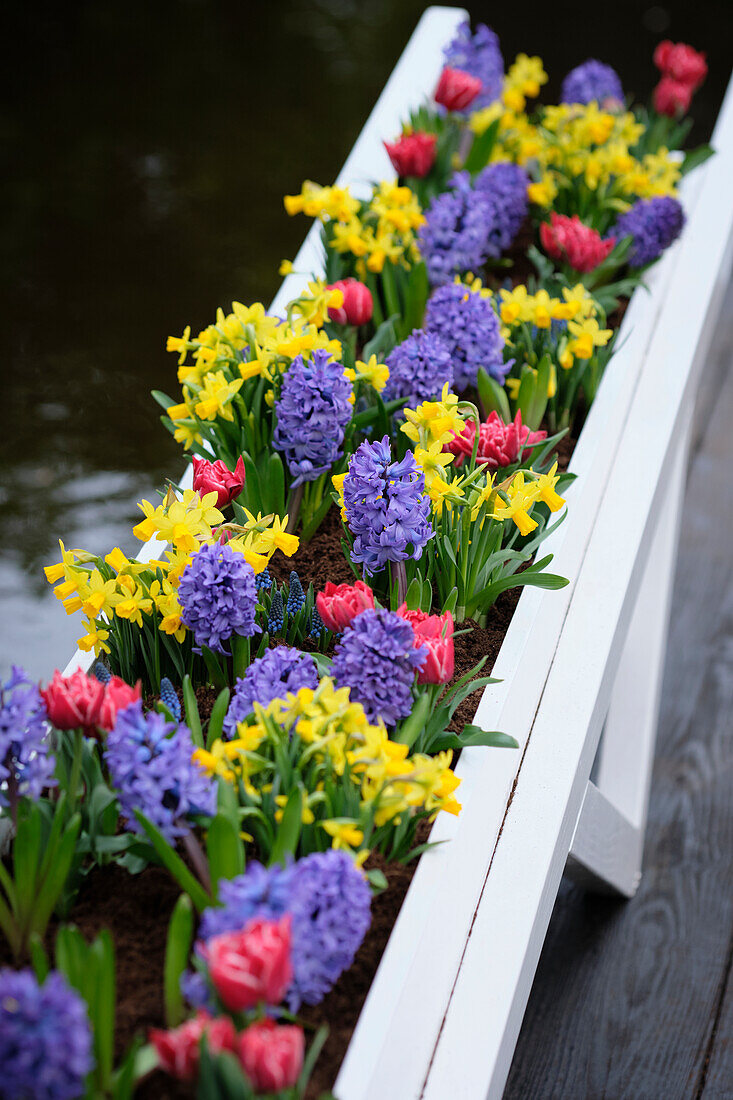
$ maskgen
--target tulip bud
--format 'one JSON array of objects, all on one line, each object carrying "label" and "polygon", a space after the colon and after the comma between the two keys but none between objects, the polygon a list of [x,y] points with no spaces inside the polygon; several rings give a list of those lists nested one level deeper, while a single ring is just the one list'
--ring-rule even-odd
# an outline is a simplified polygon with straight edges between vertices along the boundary
[{"label": "tulip bud", "polygon": [[364,284],[353,278],[347,278],[330,285],[329,289],[339,289],[343,295],[343,304],[339,307],[330,307],[328,311],[330,319],[336,323],[360,326],[371,320],[373,312],[373,301],[371,291]]},{"label": "tulip bud", "polygon": [[551,223],[542,223],[540,227],[540,240],[545,251],[552,259],[568,263],[576,272],[585,273],[592,271],[605,260],[615,245],[615,238],[602,239],[598,232],[583,223],[576,214],[571,217],[559,215],[554,210],[551,214]]},{"label": "tulip bud", "polygon": [[375,606],[373,590],[364,582],[359,580],[353,586],[345,584],[335,585],[331,582],[327,582],[323,591],[316,595],[316,608],[326,628],[335,633],[341,633],[350,625],[352,620],[363,611],[369,609],[373,610]]},{"label": "tulip bud", "polygon": [[239,1041],[239,1051],[240,1061],[250,1083],[256,1092],[277,1092],[292,1087],[296,1082],[302,1068],[304,1055],[304,1036],[301,1028],[293,1025],[276,1025],[270,1018],[250,1025],[241,1035]]},{"label": "tulip bud", "polygon": [[664,77],[668,77],[675,81],[689,86],[691,95],[701,85],[707,75],[708,69],[704,53],[696,51],[693,47],[683,43],[675,44],[669,41],[662,41],[655,50],[653,57],[654,63],[660,70]]},{"label": "tulip bud", "polygon": [[195,1077],[199,1062],[201,1039],[205,1031],[209,1051],[215,1053],[226,1050],[234,1053],[236,1046],[236,1032],[233,1022],[227,1017],[212,1019],[208,1013],[202,1010],[196,1016],[179,1027],[171,1030],[151,1029],[149,1036],[150,1041],[157,1053],[159,1069],[180,1080],[191,1080]]},{"label": "tulip bud", "polygon": [[221,459],[212,462],[197,457],[193,457],[193,488],[201,496],[211,492],[217,492],[217,508],[223,508],[242,492],[245,480],[245,470],[242,456],[240,456],[232,472]]},{"label": "tulip bud", "polygon": [[417,684],[431,684],[446,683],[452,679],[454,672],[454,643],[453,639],[454,625],[451,612],[445,612],[442,616],[434,615],[418,610],[409,610],[404,602],[396,613],[412,625],[415,639],[414,648],[427,647],[427,656],[419,671]]},{"label": "tulip bud", "polygon": [[112,676],[104,688],[104,696],[99,713],[98,726],[108,732],[114,727],[118,711],[141,699],[141,684],[139,680],[133,688],[118,676]]},{"label": "tulip bud", "polygon": [[397,141],[393,143],[383,143],[395,170],[400,177],[413,176],[421,179],[429,172],[435,162],[437,135],[419,131],[414,133],[404,135]]},{"label": "tulip bud", "polygon": [[293,975],[290,954],[290,916],[286,915],[278,922],[255,918],[242,931],[217,935],[206,943],[204,950],[211,980],[223,1004],[231,1011],[237,1012],[252,1008],[262,1003],[275,1005],[280,1002],[292,981]]},{"label": "tulip bud", "polygon": [[690,85],[677,80],[669,76],[663,76],[653,93],[653,101],[654,109],[660,114],[673,118],[677,118],[686,114],[689,109],[693,93],[693,89]]},{"label": "tulip bud", "polygon": [[60,730],[82,728],[86,736],[98,736],[97,727],[100,721],[100,712],[104,697],[105,687],[95,678],[88,676],[79,669],[68,677],[63,677],[59,670],[55,670],[51,683],[41,691],[50,723]]},{"label": "tulip bud", "polygon": [[482,90],[483,84],[481,80],[460,69],[446,66],[442,72],[434,96],[435,102],[445,107],[450,111],[458,111],[463,110],[469,106]]}]

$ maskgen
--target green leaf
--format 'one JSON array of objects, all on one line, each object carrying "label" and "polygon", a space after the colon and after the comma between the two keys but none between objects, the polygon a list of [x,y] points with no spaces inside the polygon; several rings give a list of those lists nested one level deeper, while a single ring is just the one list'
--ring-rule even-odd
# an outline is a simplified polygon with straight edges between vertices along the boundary
[{"label": "green leaf", "polygon": [[178,1026],[184,1018],[183,997],[180,986],[180,979],[188,964],[194,933],[194,921],[192,901],[187,894],[182,894],[177,901],[169,922],[167,938],[164,971],[164,997],[166,1025],[170,1028]]},{"label": "green leaf", "polygon": [[206,748],[210,749],[213,742],[222,736],[223,724],[228,709],[230,698],[230,689],[224,688],[219,694],[213,706],[207,729],[206,742]]},{"label": "green leaf", "polygon": [[411,714],[399,724],[391,737],[396,743],[406,744],[408,748],[412,746],[422,731],[428,719],[430,711],[430,696],[428,692],[423,692],[414,703]]},{"label": "green leaf", "polygon": [[495,119],[482,134],[478,134],[474,139],[463,167],[473,175],[482,169],[488,164],[498,131],[499,119]]},{"label": "green leaf", "polygon": [[202,885],[195,877],[158,829],[136,808],[135,816],[147,835],[155,852],[163,864],[185,892],[189,895],[199,913],[212,904],[212,899]]},{"label": "green leaf", "polygon": [[157,390],[152,390],[151,394],[155,401],[166,411],[171,406],[175,405],[177,403],[164,392]]},{"label": "green leaf", "polygon": [[114,1044],[116,993],[115,960],[114,945],[109,931],[104,929],[88,950],[88,954],[96,957],[96,990],[95,1003],[90,1005],[90,1017],[94,1022],[95,1051],[97,1059],[96,1072],[102,1091],[108,1091],[112,1080],[114,1056]]},{"label": "green leaf", "polygon": [[505,389],[490,376],[482,366],[478,371],[477,382],[480,401],[485,417],[492,411],[496,411],[507,424],[512,418],[508,399]]},{"label": "green leaf", "polygon": [[188,726],[195,744],[200,748],[204,748],[204,742],[197,701],[191,681],[190,676],[186,675],[182,684],[182,690],[186,720]]},{"label": "green leaf", "polygon": [[230,880],[244,871],[244,856],[242,842],[237,828],[228,814],[218,812],[211,822],[207,833],[206,848],[212,887],[212,891],[216,896],[218,883],[222,879]]},{"label": "green leaf", "polygon": [[285,864],[287,855],[295,856],[302,826],[302,793],[300,787],[295,787],[290,793],[284,809],[282,819],[277,830],[274,843],[271,850],[268,865]]},{"label": "green leaf", "polygon": [[42,939],[37,933],[33,933],[29,938],[28,947],[32,966],[38,982],[42,984],[49,972],[50,968],[49,960],[43,945]]},{"label": "green leaf", "polygon": [[365,876],[374,890],[380,892],[388,888],[388,881],[383,871],[377,868],[373,868],[366,871]]},{"label": "green leaf", "polygon": [[693,150],[686,152],[681,167],[681,173],[683,176],[706,161],[715,154],[714,148],[710,145],[706,143]]},{"label": "green leaf", "polygon": [[77,840],[81,825],[81,817],[77,812],[68,822],[59,843],[55,847],[55,852],[48,871],[38,889],[31,919],[30,928],[42,935],[45,930],[52,911],[57,903],[70,871],[75,853]]},{"label": "green leaf", "polygon": [[484,731],[479,726],[467,725],[460,736],[447,730],[441,737],[436,738],[430,750],[437,753],[449,749],[459,750],[463,748],[481,746],[489,747],[518,748],[518,742],[512,736],[496,731]]}]

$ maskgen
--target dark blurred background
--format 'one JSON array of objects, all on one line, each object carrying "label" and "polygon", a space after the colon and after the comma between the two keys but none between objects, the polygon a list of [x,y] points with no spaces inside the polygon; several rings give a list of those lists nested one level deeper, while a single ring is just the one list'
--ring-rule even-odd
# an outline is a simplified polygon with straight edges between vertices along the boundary
[{"label": "dark blurred background", "polygon": [[[182,467],[180,451],[158,422],[150,388],[175,392],[175,360],[164,352],[165,337],[190,323],[196,332],[233,299],[269,301],[279,283],[278,262],[295,254],[309,222],[285,216],[281,199],[306,177],[329,183],[336,175],[426,4],[409,0],[280,0],[266,4],[209,0],[66,0],[61,6],[17,5],[5,9],[0,146],[8,162],[0,177],[4,421],[0,442],[0,674],[14,661],[43,678],[70,658],[79,632],[79,617],[67,619],[45,582],[41,566],[57,558],[57,538],[102,554],[117,543],[132,553],[136,501]],[[555,97],[565,71],[592,55],[616,67],[626,90],[645,100],[657,78],[650,57],[659,38],[682,40],[707,51],[711,75],[694,100],[695,140],[709,137],[731,67],[731,3],[524,3],[473,3],[470,14],[498,31],[507,65],[519,51],[541,55],[552,80],[543,98]]]}]

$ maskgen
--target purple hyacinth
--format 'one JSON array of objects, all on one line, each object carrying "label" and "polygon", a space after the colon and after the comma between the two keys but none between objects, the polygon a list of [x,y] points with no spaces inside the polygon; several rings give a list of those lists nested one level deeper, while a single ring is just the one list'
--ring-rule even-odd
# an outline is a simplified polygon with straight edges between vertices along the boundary
[{"label": "purple hyacinth", "polygon": [[44,788],[55,784],[53,777],[55,761],[49,750],[47,738],[46,709],[37,686],[30,681],[22,668],[13,665],[10,678],[4,683],[0,682],[0,806],[9,806],[9,785],[13,797],[26,796],[35,800],[39,798]]},{"label": "purple hyacinth", "polygon": [[504,74],[504,63],[498,36],[486,24],[479,24],[474,34],[471,33],[470,23],[466,21],[459,28],[455,37],[444,51],[445,65],[462,70],[481,80],[483,85],[482,91],[470,105],[470,111],[474,111],[497,100],[501,94]]},{"label": "purple hyacinth", "polygon": [[369,720],[375,722],[380,718],[389,726],[394,726],[399,719],[408,716],[413,706],[412,689],[416,672],[427,659],[427,647],[414,647],[415,636],[412,625],[395,613],[380,609],[363,611],[355,617],[336,645],[332,663],[331,673],[339,687],[349,687],[351,699],[360,702]]},{"label": "purple hyacinth", "polygon": [[296,1011],[301,1003],[316,1004],[326,995],[342,972],[350,966],[369,926],[371,894],[368,884],[348,854],[333,849],[323,853],[314,853],[284,868],[277,866],[267,869],[257,862],[250,862],[244,874],[220,885],[220,907],[204,910],[198,935],[204,941],[223,932],[240,930],[253,918],[278,920],[286,913],[292,914],[291,937],[294,980],[287,997],[291,1010]]},{"label": "purple hyacinth", "polygon": [[328,470],[341,457],[344,432],[352,416],[351,384],[345,376],[343,364],[332,359],[326,350],[316,350],[311,360],[306,361],[299,355],[293,361],[283,380],[281,394],[275,405],[277,424],[273,439],[273,448],[285,454],[295,487],[304,482],[313,481]]},{"label": "purple hyacinth", "polygon": [[188,832],[188,819],[195,815],[213,816],[216,811],[217,785],[192,758],[195,748],[189,729],[185,725],[167,722],[162,714],[154,711],[143,713],[142,704],[139,700],[117,713],[116,724],[107,737],[105,758],[114,789],[118,792],[121,811],[131,832],[143,833],[133,811],[139,810],[157,827],[170,843]]},{"label": "purple hyacinth", "polygon": [[418,233],[419,249],[427,268],[430,283],[435,286],[451,281],[454,276],[481,268],[489,254],[489,232],[493,225],[494,209],[485,192],[475,190],[471,185],[469,172],[463,171],[453,174],[448,190],[434,198],[425,212],[425,221]]},{"label": "purple hyacinth", "polygon": [[487,254],[495,258],[499,256],[511,246],[528,213],[528,202],[527,191],[530,181],[524,169],[512,163],[500,161],[489,165],[479,173],[474,182],[475,190],[485,195],[490,203],[492,212],[487,237]]},{"label": "purple hyacinth", "polygon": [[402,461],[392,461],[388,437],[373,443],[363,442],[352,455],[343,485],[343,494],[348,526],[354,538],[351,554],[352,560],[363,565],[365,571],[370,575],[384,568],[388,562],[399,562],[411,558],[418,561],[426,544],[433,536],[430,499],[425,492],[424,474],[415,461],[413,452],[408,450]]},{"label": "purple hyacinth", "polygon": [[437,333],[416,329],[405,340],[391,351],[386,360],[390,373],[383,395],[385,401],[401,399],[413,407],[424,400],[433,400],[439,398],[446,383],[450,386],[454,380],[450,354],[447,346]]},{"label": "purple hyacinth", "polygon": [[84,1079],[93,1067],[92,1036],[85,1002],[60,973],[52,971],[41,986],[30,968],[19,971],[4,969],[0,973],[0,1096],[9,1100],[76,1100],[85,1094]]},{"label": "purple hyacinth", "polygon": [[503,360],[504,341],[500,332],[500,324],[489,297],[471,289],[463,283],[449,283],[435,290],[428,301],[424,321],[426,330],[439,336],[448,348],[453,365],[455,387],[459,392],[476,385],[478,370],[482,367],[501,384],[512,364]]},{"label": "purple hyacinth", "polygon": [[178,590],[178,597],[182,610],[181,620],[193,633],[198,653],[203,645],[220,653],[228,653],[222,643],[235,634],[250,637],[259,631],[255,618],[257,599],[257,585],[254,572],[241,553],[234,551],[229,546],[217,544],[203,546],[194,554],[192,562],[183,570]]},{"label": "purple hyacinth", "polygon": [[274,698],[284,698],[290,692],[296,692],[302,687],[316,688],[319,680],[316,663],[311,655],[286,646],[266,650],[263,656],[254,660],[247,669],[243,678],[238,679],[223,725],[223,734],[232,739],[236,734],[237,725],[251,715],[255,701],[266,707]]},{"label": "purple hyacinth", "polygon": [[561,102],[568,104],[576,103],[586,105],[595,100],[602,105],[607,98],[623,102],[624,94],[620,78],[612,67],[595,59],[590,59],[568,72],[563,81],[561,91]]},{"label": "purple hyacinth", "polygon": [[633,267],[641,267],[655,260],[679,237],[685,222],[684,210],[678,200],[669,196],[657,196],[652,198],[639,200],[620,218],[609,234],[619,240],[629,236],[633,239],[628,256],[628,264]]}]

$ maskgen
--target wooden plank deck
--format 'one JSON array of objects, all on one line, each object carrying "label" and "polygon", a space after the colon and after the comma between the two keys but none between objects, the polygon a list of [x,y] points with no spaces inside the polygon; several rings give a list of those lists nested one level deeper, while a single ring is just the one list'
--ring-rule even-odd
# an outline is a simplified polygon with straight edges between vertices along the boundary
[{"label": "wooden plank deck", "polygon": [[505,1100],[593,1099],[665,1100],[733,1097],[733,637],[733,301],[732,286],[700,388],[677,569],[641,885],[633,900],[625,902],[588,894],[564,880],[554,910],[505,1093]]}]

